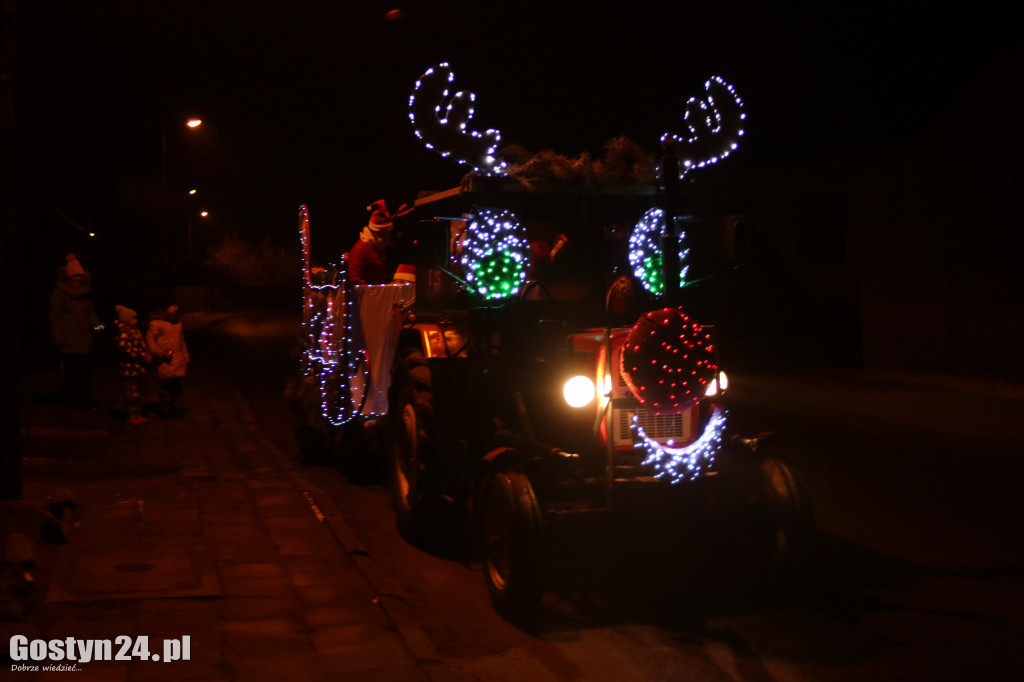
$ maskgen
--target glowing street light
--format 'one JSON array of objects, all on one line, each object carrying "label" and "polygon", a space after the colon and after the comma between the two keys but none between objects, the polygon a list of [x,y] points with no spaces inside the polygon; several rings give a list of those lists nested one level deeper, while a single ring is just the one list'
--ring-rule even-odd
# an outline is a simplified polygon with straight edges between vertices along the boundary
[{"label": "glowing street light", "polygon": [[[171,208],[169,202],[169,186],[167,174],[168,140],[169,132],[174,134],[176,130],[180,130],[181,123],[177,123],[170,130],[166,127],[162,130],[161,141],[160,170],[160,207],[161,217],[168,235],[171,231]],[[184,130],[189,131],[196,131],[203,123],[202,119],[193,117],[184,121]],[[184,256],[187,262],[191,257],[192,240],[191,219],[187,219],[187,250]],[[192,189],[187,192],[191,196],[196,195],[196,189]]]},{"label": "glowing street light", "polygon": [[[167,163],[168,133],[166,127],[162,132],[161,138],[160,177],[161,204],[166,212],[167,190]],[[190,118],[185,122],[186,127],[193,130],[202,125],[202,120],[198,118]]]}]

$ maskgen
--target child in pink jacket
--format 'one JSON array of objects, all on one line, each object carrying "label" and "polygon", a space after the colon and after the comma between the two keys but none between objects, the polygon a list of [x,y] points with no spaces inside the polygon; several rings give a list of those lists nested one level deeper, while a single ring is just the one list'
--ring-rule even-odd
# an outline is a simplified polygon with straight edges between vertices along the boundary
[{"label": "child in pink jacket", "polygon": [[151,313],[146,336],[147,345],[157,367],[159,402],[158,412],[161,416],[167,418],[179,418],[185,415],[186,409],[183,403],[183,382],[190,359],[184,336],[183,326],[179,316],[179,306],[172,302],[164,307],[156,310]]}]

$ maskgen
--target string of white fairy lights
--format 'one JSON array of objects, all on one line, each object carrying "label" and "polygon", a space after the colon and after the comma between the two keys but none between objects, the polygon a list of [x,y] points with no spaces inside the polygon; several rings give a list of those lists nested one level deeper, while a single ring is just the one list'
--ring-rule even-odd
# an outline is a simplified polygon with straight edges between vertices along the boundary
[{"label": "string of white fairy lights", "polygon": [[427,148],[436,150],[444,157],[449,157],[483,175],[503,175],[507,165],[495,157],[501,138],[500,132],[495,129],[488,129],[482,132],[467,128],[474,115],[475,93],[460,90],[452,96],[448,87],[454,80],[454,75],[448,63],[442,63],[428,69],[416,82],[409,100],[409,117],[417,137],[424,141]]},{"label": "string of white fairy lights", "polygon": [[631,418],[630,428],[634,435],[634,447],[646,454],[642,464],[653,469],[655,478],[666,478],[673,484],[694,479],[704,473],[713,465],[715,456],[721,448],[726,422],[726,411],[716,404],[704,430],[698,439],[686,446],[677,448],[669,444],[663,444],[648,436],[635,415]]},{"label": "string of white fairy lights", "polygon": [[[347,255],[343,255],[336,271],[335,281],[321,284],[314,283],[310,271],[310,236],[308,207],[301,205],[299,215],[299,230],[302,249],[305,310],[303,320],[306,342],[301,364],[304,377],[319,379],[322,415],[333,426],[342,426],[360,415],[362,405],[356,405],[352,395],[352,380],[363,374],[364,384],[367,367],[364,351],[355,340],[353,332],[353,292],[347,286]],[[343,327],[340,331],[336,322],[340,319]],[[342,307],[340,311],[335,309],[338,302]]]},{"label": "string of white fairy lights", "polygon": [[[483,132],[467,129],[474,114],[475,93],[465,91],[451,92],[454,74],[449,64],[444,62],[427,69],[416,82],[409,100],[409,116],[416,134],[427,146],[483,175],[503,175],[507,170],[506,164],[495,157],[501,138],[500,132],[492,128]],[[693,170],[717,163],[737,148],[746,116],[734,87],[719,76],[714,76],[704,83],[706,93],[704,98],[691,97],[684,108],[685,135],[664,133],[660,141],[678,157],[680,178]],[[634,274],[648,291],[656,295],[664,291],[664,283],[661,276],[662,254],[661,233],[664,227],[664,215],[659,209],[652,209],[639,221],[630,238],[629,261]],[[686,262],[689,251],[685,244],[685,234],[680,234],[681,279],[684,283],[688,270]],[[487,298],[502,298],[500,291],[487,286]],[[500,266],[511,266],[514,254],[507,254]]]},{"label": "string of white fairy lights", "polygon": [[[652,208],[637,222],[629,238],[629,246],[628,259],[634,275],[641,283],[647,291],[655,295],[661,295],[664,291],[662,248],[662,235],[665,229],[664,211],[659,208]],[[678,236],[679,249],[678,256],[681,267],[680,283],[684,285],[689,268],[687,263],[689,251],[685,244],[685,232],[680,232]]]},{"label": "string of white fairy lights", "polygon": [[517,295],[525,283],[528,270],[530,249],[525,234],[525,229],[512,211],[504,209],[478,208],[473,213],[462,245],[463,251],[460,262],[463,267],[468,285],[485,299],[494,301],[501,300]]},{"label": "string of white fairy lights", "polygon": [[743,126],[746,116],[742,108],[742,102],[732,85],[727,83],[718,75],[705,82],[706,97],[702,100],[694,97],[687,101],[684,114],[684,122],[687,127],[687,135],[681,135],[666,133],[661,136],[662,145],[669,144],[679,160],[679,173],[681,178],[691,171],[716,163],[737,149],[739,140],[744,134]]}]

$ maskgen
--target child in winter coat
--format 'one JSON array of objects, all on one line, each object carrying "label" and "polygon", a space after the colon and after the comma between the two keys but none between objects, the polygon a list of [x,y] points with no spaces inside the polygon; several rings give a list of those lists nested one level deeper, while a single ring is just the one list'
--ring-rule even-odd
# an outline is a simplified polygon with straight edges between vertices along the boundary
[{"label": "child in winter coat", "polygon": [[157,365],[157,372],[159,396],[159,414],[166,418],[179,418],[184,416],[186,409],[182,400],[183,382],[190,359],[184,336],[183,326],[179,316],[179,306],[172,302],[164,307],[156,310],[151,313],[146,336],[147,346]]},{"label": "child in winter coat", "polygon": [[136,311],[118,304],[115,308],[116,317],[115,324],[117,331],[116,342],[120,376],[122,381],[124,402],[128,424],[136,425],[144,423],[148,420],[142,414],[141,379],[151,358],[138,325],[138,319]]}]

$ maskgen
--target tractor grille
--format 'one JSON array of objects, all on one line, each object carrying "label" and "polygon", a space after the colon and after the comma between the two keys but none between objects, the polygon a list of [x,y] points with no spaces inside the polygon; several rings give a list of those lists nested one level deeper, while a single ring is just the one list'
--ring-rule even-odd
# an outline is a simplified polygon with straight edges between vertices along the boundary
[{"label": "tractor grille", "polygon": [[[679,414],[652,414],[643,405],[625,409],[617,408],[612,410],[613,436],[613,444],[617,446],[624,445],[632,445],[633,439],[630,429],[632,415],[637,415],[639,424],[648,436],[664,444],[671,439],[677,447],[686,445],[693,439],[692,430],[693,418],[689,410]],[[613,391],[613,398],[635,400],[619,369],[624,337],[622,337],[613,351],[615,384]]]},{"label": "tractor grille", "polygon": [[614,445],[632,445],[633,439],[630,429],[631,418],[635,414],[638,418],[638,423],[648,436],[664,444],[671,439],[677,447],[689,443],[692,438],[690,426],[691,422],[689,411],[679,414],[652,414],[642,407],[634,409],[613,409],[614,437]]}]

